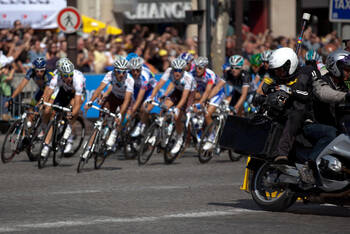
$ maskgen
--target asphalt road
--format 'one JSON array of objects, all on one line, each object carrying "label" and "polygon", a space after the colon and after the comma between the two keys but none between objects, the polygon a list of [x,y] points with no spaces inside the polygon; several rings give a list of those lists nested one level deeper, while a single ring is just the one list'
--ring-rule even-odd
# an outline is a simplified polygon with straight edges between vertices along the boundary
[{"label": "asphalt road", "polygon": [[0,232],[39,233],[229,233],[349,233],[350,209],[324,205],[305,205],[301,203],[296,204],[287,211],[282,213],[262,212],[254,203],[248,193],[239,190],[243,178],[244,160],[232,163],[225,154],[202,166],[192,153],[188,153],[171,165],[164,165],[162,155],[155,155],[146,166],[138,166],[135,160],[122,160],[116,155],[110,156],[100,170],[93,170],[93,160],[89,164],[87,170],[80,174],[76,174],[77,157],[64,159],[61,166],[53,167],[50,160],[47,167],[41,170],[37,169],[37,164],[28,161],[25,154],[21,154],[10,163],[0,165]]}]

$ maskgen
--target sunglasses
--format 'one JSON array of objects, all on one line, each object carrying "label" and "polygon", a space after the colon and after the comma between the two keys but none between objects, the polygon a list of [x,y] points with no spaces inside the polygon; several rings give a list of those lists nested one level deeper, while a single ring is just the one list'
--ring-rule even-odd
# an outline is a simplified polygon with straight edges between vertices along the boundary
[{"label": "sunglasses", "polygon": [[137,72],[138,73],[142,71],[139,69],[132,69],[131,72]]},{"label": "sunglasses", "polygon": [[172,71],[182,73],[183,71],[183,69],[175,69]]},{"label": "sunglasses", "polygon": [[115,72],[119,74],[125,74],[128,72],[125,70],[121,70],[115,69]]},{"label": "sunglasses", "polygon": [[67,74],[62,74],[63,78],[73,77],[73,73],[69,73]]},{"label": "sunglasses", "polygon": [[240,68],[242,67],[235,66],[231,66],[231,69],[238,70],[242,69]]},{"label": "sunglasses", "polygon": [[45,68],[41,69],[35,69],[36,72],[40,72],[41,73],[45,72]]},{"label": "sunglasses", "polygon": [[204,68],[205,67],[197,66],[196,65],[196,69],[203,70]]}]

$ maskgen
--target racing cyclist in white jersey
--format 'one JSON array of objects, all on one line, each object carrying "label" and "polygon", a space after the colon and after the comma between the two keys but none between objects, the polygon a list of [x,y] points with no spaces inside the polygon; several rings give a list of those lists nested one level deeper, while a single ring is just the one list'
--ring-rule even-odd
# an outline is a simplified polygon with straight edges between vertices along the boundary
[{"label": "racing cyclist in white jersey", "polygon": [[[57,63],[57,69],[54,76],[51,80],[44,101],[56,104],[62,106],[66,107],[71,104],[72,108],[71,114],[67,117],[70,118],[70,122],[67,126],[63,137],[66,138],[67,142],[64,153],[68,153],[72,147],[72,139],[68,139],[71,135],[71,126],[74,122],[79,114],[80,108],[84,101],[85,95],[85,87],[86,87],[84,75],[79,71],[74,69],[73,63],[67,58],[62,58]],[[44,142],[44,146],[41,153],[41,157],[46,157],[49,150],[49,143],[51,140],[53,128],[50,128],[47,136]],[[51,108],[47,107],[45,110],[45,114],[48,115],[51,113]]]},{"label": "racing cyclist in white jersey", "polygon": [[130,74],[128,74],[128,68],[129,62],[123,57],[119,55],[114,63],[114,70],[107,73],[102,81],[99,86],[93,94],[91,98],[84,107],[87,111],[91,106],[94,101],[110,83],[110,92],[106,92],[108,95],[103,102],[102,107],[108,108],[111,112],[115,112],[118,106],[120,110],[116,120],[118,128],[113,130],[110,135],[107,141],[108,150],[112,149],[116,139],[117,133],[121,128],[123,122],[126,117],[125,114],[126,114],[132,99],[132,97],[134,90],[134,81]]},{"label": "racing cyclist in white jersey", "polygon": [[146,125],[147,119],[147,114],[144,106],[141,106],[142,103],[149,98],[157,82],[154,77],[150,70],[143,66],[144,61],[141,57],[137,57],[129,60],[129,70],[131,75],[134,80],[134,89],[133,102],[132,107],[129,112],[130,116],[134,116],[140,108],[140,115],[141,121],[137,125],[133,132],[131,134],[132,137],[136,137],[143,133]]},{"label": "racing cyclist in white jersey", "polygon": [[167,89],[163,95],[166,99],[165,98],[164,104],[169,108],[175,105],[175,124],[177,136],[177,140],[174,146],[171,151],[171,154],[175,155],[180,151],[183,141],[182,133],[183,131],[183,124],[181,120],[183,114],[184,114],[186,107],[192,104],[193,98],[193,93],[195,86],[195,82],[193,76],[189,73],[184,70],[187,64],[186,61],[180,58],[175,58],[171,63],[171,67],[166,70],[158,83],[155,88],[154,88],[149,100],[154,100],[158,92],[169,79],[170,82]]}]

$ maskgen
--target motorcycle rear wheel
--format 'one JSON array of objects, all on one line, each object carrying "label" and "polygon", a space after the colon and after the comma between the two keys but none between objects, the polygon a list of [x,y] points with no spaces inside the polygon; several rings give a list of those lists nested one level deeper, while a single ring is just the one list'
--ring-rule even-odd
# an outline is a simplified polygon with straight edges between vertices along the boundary
[{"label": "motorcycle rear wheel", "polygon": [[270,182],[266,181],[269,176],[270,178],[273,173],[278,173],[277,169],[271,167],[269,164],[265,163],[259,169],[252,178],[251,189],[251,193],[252,197],[256,204],[264,210],[270,211],[277,212],[283,211],[290,207],[295,202],[297,198],[296,194],[292,191],[288,185],[283,186],[274,185]]}]

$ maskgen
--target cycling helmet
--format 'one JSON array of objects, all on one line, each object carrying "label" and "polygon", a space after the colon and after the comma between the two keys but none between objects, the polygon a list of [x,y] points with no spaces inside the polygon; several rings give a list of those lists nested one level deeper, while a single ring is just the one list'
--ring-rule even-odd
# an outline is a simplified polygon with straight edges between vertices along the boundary
[{"label": "cycling helmet", "polygon": [[67,58],[59,58],[61,59],[57,60],[56,65],[57,70],[60,66],[60,64],[61,64],[65,61],[69,61],[69,59]]},{"label": "cycling helmet", "polygon": [[174,69],[183,69],[185,68],[187,64],[185,60],[180,58],[178,58],[174,59],[171,63],[171,67]]},{"label": "cycling helmet", "polygon": [[128,62],[125,58],[121,56],[117,56],[117,57],[114,63],[114,68],[117,70],[128,70],[129,63]]},{"label": "cycling helmet", "polygon": [[36,58],[33,62],[33,67],[36,69],[41,69],[46,68],[46,64],[47,64],[45,59],[42,57],[38,57],[40,58]]},{"label": "cycling helmet", "polygon": [[305,56],[305,61],[320,61],[321,59],[320,55],[314,50],[311,50],[307,51],[307,52]]},{"label": "cycling helmet", "polygon": [[58,70],[61,74],[68,74],[73,73],[74,69],[74,66],[72,62],[68,59],[65,59],[59,63]]},{"label": "cycling helmet", "polygon": [[185,52],[181,54],[180,54],[179,58],[183,59],[184,60],[188,63],[192,61],[194,58],[194,56],[190,53]]},{"label": "cycling helmet", "polygon": [[237,67],[242,68],[244,64],[244,58],[242,56],[238,55],[234,55],[229,58],[229,63],[231,67]]},{"label": "cycling helmet", "polygon": [[264,62],[268,62],[270,57],[272,53],[272,51],[271,50],[268,50],[264,51],[261,55],[261,60]]},{"label": "cycling helmet", "polygon": [[275,69],[283,67],[289,76],[293,74],[296,70],[298,65],[298,58],[296,54],[293,50],[293,49],[287,47],[283,47],[278,49],[273,52],[270,58],[269,63],[269,68],[271,69]]},{"label": "cycling helmet", "polygon": [[259,53],[260,54],[256,54],[252,55],[249,61],[252,66],[257,66],[257,67],[261,65],[262,63],[261,54]]},{"label": "cycling helmet", "polygon": [[350,67],[350,52],[343,50],[337,50],[328,55],[328,56],[326,60],[326,67],[329,72],[334,76],[340,78],[341,78],[344,76],[343,71],[344,67]]},{"label": "cycling helmet", "polygon": [[195,66],[204,67],[206,67],[208,64],[209,63],[208,58],[204,57],[198,57],[198,58],[194,60],[194,62]]},{"label": "cycling helmet", "polygon": [[131,59],[139,57],[137,54],[132,52],[133,53],[129,53],[126,58],[127,61],[130,61]]},{"label": "cycling helmet", "polygon": [[137,70],[141,69],[144,61],[141,57],[135,57],[137,58],[132,58],[129,62],[129,69],[132,70]]}]

